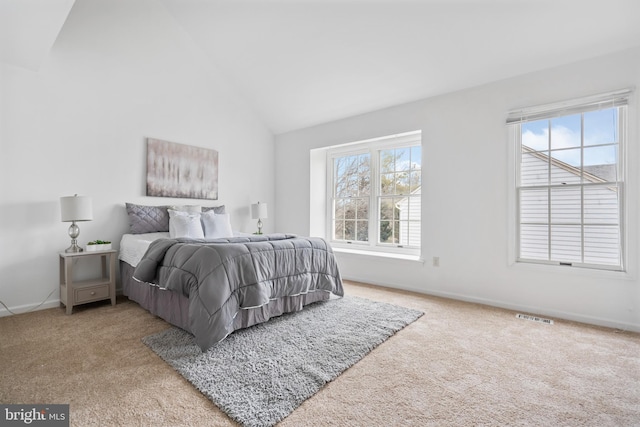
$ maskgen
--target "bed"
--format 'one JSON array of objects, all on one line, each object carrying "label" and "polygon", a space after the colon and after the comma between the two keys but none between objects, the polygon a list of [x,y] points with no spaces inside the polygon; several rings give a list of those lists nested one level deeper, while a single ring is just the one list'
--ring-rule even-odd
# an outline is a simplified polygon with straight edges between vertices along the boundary
[{"label": "bed", "polygon": [[[343,296],[342,280],[331,247],[324,239],[282,234],[254,235],[232,232],[224,208],[219,207],[207,215],[191,211],[187,214],[195,225],[202,224],[203,233],[191,234],[168,216],[170,212],[176,213],[175,207],[149,207],[127,204],[131,232],[123,235],[120,244],[120,271],[123,294],[153,314],[193,334],[199,347],[205,351],[236,330],[267,321],[272,317],[301,310],[308,304]],[[224,223],[224,237],[211,231],[211,224],[207,227],[206,217],[214,217],[219,224]]]}]

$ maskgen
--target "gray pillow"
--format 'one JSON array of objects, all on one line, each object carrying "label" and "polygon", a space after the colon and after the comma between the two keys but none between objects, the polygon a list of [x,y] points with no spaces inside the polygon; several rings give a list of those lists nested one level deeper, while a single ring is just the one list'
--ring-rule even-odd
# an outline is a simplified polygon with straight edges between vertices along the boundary
[{"label": "gray pillow", "polygon": [[157,232],[169,232],[169,215],[167,210],[167,206],[150,206],[138,205],[130,203],[126,203],[126,207],[129,219],[130,231],[131,234],[137,234]]}]

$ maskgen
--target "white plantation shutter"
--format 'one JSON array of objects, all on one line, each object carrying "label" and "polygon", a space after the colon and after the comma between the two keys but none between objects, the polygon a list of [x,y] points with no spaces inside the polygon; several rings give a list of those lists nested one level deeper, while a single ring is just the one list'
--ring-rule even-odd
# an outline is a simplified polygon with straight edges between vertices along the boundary
[{"label": "white plantation shutter", "polygon": [[624,270],[624,242],[623,238],[624,174],[622,170],[626,129],[626,108],[630,91],[625,90],[563,103],[514,111],[509,114],[507,123],[514,127],[517,150],[516,172],[517,230],[517,260],[523,262],[536,262],[619,270]]}]

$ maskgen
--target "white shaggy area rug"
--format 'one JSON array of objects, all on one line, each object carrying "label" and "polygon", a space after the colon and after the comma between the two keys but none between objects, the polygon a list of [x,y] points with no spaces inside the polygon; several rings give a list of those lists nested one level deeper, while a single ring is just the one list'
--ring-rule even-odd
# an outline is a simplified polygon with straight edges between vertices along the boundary
[{"label": "white shaggy area rug", "polygon": [[315,303],[298,312],[274,318],[268,322],[235,332],[206,352],[202,352],[190,334],[176,327],[144,338],[143,342],[162,358],[234,420],[245,426],[271,426],[283,419],[303,402],[394,334],[423,315],[420,311],[346,295],[344,298]]}]

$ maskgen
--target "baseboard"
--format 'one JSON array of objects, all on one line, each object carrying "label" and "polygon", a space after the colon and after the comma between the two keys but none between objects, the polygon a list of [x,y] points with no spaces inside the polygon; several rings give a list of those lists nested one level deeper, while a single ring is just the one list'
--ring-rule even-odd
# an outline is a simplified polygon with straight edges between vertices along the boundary
[{"label": "baseboard", "polygon": [[21,314],[29,312],[58,307],[60,306],[60,300],[58,299],[56,300],[48,301],[42,304],[38,303],[26,304],[25,305],[9,307],[9,310],[3,307],[0,307],[0,317],[5,317],[10,316],[16,314]]},{"label": "baseboard", "polygon": [[640,325],[636,324],[591,316],[586,316],[581,314],[569,312],[552,310],[546,310],[539,307],[534,307],[501,301],[454,293],[428,290],[407,286],[360,279],[355,277],[342,276],[346,280],[417,293],[444,298],[473,303],[520,312],[570,321],[626,331],[636,332],[640,332]]},{"label": "baseboard", "polygon": [[[11,307],[10,306],[8,310],[0,304],[0,317],[5,317],[10,316],[15,314],[19,314],[46,309],[58,307],[60,306],[60,299],[55,299],[57,300],[48,301],[42,304],[38,303],[34,303]],[[116,296],[122,296],[122,288],[116,288]]]}]

